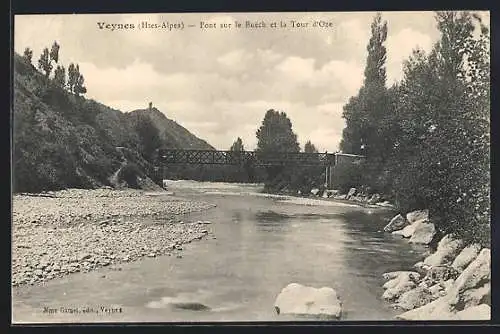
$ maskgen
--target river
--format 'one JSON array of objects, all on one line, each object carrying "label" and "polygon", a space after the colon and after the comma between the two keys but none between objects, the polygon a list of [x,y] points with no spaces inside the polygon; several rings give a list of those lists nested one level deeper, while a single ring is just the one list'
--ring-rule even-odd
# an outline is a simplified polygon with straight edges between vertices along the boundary
[{"label": "river", "polygon": [[[79,273],[46,282],[43,286],[27,286],[13,289],[13,322],[94,322],[247,321],[274,321],[295,319],[276,315],[273,307],[275,298],[286,285],[293,282],[315,287],[329,286],[335,289],[343,303],[343,320],[393,320],[397,312],[381,299],[384,272],[408,269],[423,257],[424,247],[410,244],[406,241],[381,231],[392,213],[386,209],[365,207],[330,201],[313,203],[319,205],[303,205],[277,198],[270,198],[254,195],[258,187],[217,185],[201,187],[195,182],[176,182],[171,186],[176,195],[216,203],[217,207],[201,213],[195,213],[181,218],[187,220],[208,220],[214,223],[210,226],[216,237],[185,245],[181,258],[165,256],[120,265],[121,271],[105,268],[89,273]],[[60,307],[99,310],[101,306],[107,308],[121,308],[121,312],[110,314],[101,312],[80,314],[60,313]],[[199,303],[207,306],[211,310],[191,310],[172,307],[172,303]],[[59,309],[55,314],[43,313],[44,307]]]}]

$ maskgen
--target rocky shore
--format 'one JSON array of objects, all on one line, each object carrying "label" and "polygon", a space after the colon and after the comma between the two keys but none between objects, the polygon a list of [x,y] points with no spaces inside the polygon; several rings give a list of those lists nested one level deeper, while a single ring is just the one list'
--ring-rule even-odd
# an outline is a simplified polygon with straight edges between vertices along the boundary
[{"label": "rocky shore", "polygon": [[[381,297],[403,312],[396,318],[404,320],[490,320],[491,314],[491,253],[489,248],[485,248],[478,244],[467,244],[449,234],[440,239],[434,252],[415,264],[413,268],[408,268],[404,271],[385,273],[383,278],[387,281],[383,286],[385,291]],[[427,209],[408,213],[404,216],[400,214],[394,217],[384,229],[385,232],[400,236],[413,243],[429,245],[436,236],[436,229],[430,218]]]},{"label": "rocky shore", "polygon": [[[368,194],[362,191],[355,188],[350,188],[348,192],[343,194],[338,190],[330,190],[326,189],[322,191],[317,188],[313,188],[310,193],[312,196],[325,199],[332,199],[340,201],[353,202],[360,204],[374,205],[375,206],[390,208],[394,209],[394,205],[388,201],[384,199],[382,195],[376,193],[374,194]],[[299,191],[298,195],[304,196],[305,195],[309,196],[309,194],[301,194]]]},{"label": "rocky shore", "polygon": [[[384,228],[384,233],[390,233],[405,239],[410,243],[425,245],[437,244],[434,251],[410,268],[404,268],[400,271],[385,273],[383,277],[385,281],[382,298],[402,313],[395,318],[402,320],[491,320],[491,250],[478,244],[468,244],[450,235],[441,236],[433,223],[428,210],[417,210],[403,215],[398,213]],[[396,208],[379,194],[368,195],[352,187],[347,194],[341,194],[336,190],[326,190],[321,194],[318,188],[311,191],[312,196],[385,207]]]},{"label": "rocky shore", "polygon": [[13,196],[12,233],[12,286],[38,283],[77,272],[87,272],[101,267],[133,261],[145,257],[153,257],[163,255],[172,255],[181,257],[182,245],[189,242],[213,235],[209,229],[211,223],[206,221],[188,222],[180,221],[178,215],[209,209],[214,206],[208,203],[189,201],[171,196],[158,196],[163,194],[132,190],[119,191],[108,189],[87,190],[79,189],[68,190],[31,195],[27,194],[19,194]]}]

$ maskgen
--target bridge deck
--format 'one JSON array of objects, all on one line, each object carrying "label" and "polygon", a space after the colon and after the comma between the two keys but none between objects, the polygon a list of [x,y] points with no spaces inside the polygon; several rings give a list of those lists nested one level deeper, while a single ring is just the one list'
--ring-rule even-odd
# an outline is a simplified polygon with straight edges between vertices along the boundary
[{"label": "bridge deck", "polygon": [[[309,153],[279,152],[267,153],[251,151],[228,151],[206,150],[190,150],[168,149],[160,149],[158,153],[159,162],[165,164],[210,164],[233,165],[243,165],[248,164],[256,166],[285,165],[319,166],[317,165],[330,166],[335,165],[336,157],[336,153]],[[362,158],[361,155],[356,157]]]}]

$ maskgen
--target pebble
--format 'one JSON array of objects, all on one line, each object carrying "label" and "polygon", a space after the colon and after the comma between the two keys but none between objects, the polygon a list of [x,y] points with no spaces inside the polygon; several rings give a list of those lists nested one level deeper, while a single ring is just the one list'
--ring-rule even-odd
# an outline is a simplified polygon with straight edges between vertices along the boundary
[{"label": "pebble", "polygon": [[[166,201],[159,196],[145,196],[143,191],[99,189],[94,190],[69,189],[55,192],[51,198],[22,195],[13,195],[12,262],[12,282],[14,286],[33,284],[78,272],[86,272],[121,262],[129,262],[145,257],[155,257],[182,250],[182,245],[210,234],[206,227],[211,222],[203,221],[175,223],[173,216],[207,209],[216,205],[199,202],[180,200]],[[151,217],[155,214],[159,215],[154,219],[162,219],[160,224],[145,224],[141,217]],[[121,267],[112,270],[122,271]],[[179,253],[178,258],[183,258]]]}]

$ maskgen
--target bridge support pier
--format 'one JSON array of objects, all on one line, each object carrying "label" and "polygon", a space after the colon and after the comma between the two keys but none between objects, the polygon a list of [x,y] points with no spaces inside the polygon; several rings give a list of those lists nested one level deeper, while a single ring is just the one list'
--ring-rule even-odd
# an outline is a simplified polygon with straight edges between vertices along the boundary
[{"label": "bridge support pier", "polygon": [[325,168],[325,187],[328,189],[332,189],[333,185],[333,166],[329,165],[328,164]]}]

